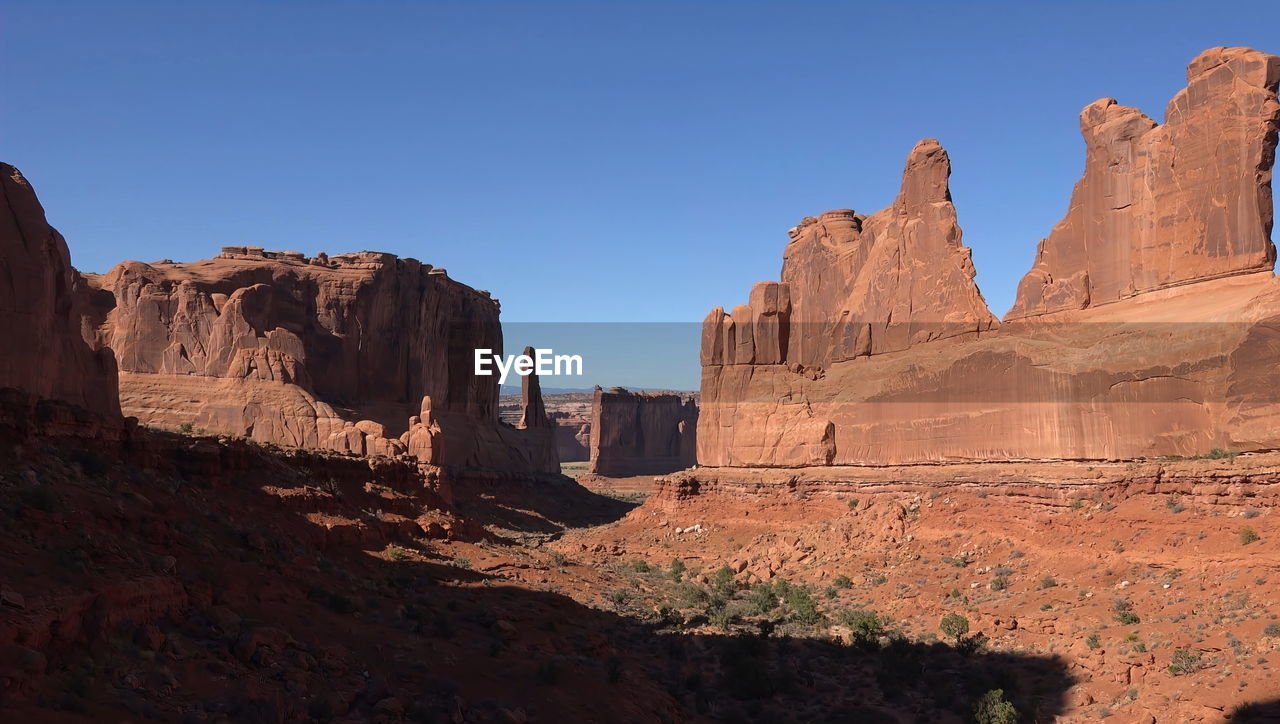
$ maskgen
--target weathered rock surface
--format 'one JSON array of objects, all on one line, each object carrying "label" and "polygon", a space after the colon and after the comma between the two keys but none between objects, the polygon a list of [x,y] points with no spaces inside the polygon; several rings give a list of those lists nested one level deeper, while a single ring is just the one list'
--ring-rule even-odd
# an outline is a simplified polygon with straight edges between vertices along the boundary
[{"label": "weathered rock surface", "polygon": [[473,349],[502,350],[498,302],[419,261],[373,252],[306,258],[296,252],[272,252],[253,247],[228,247],[215,259],[189,263],[122,263],[102,277],[88,277],[95,288],[97,339],[117,352],[123,410],[147,424],[175,427],[183,425],[286,445],[371,455],[426,451],[423,433],[410,428],[425,421],[470,442],[442,455],[438,444],[426,459],[437,464],[478,465],[488,443],[497,470],[514,459],[554,458],[554,451],[506,450],[544,444],[501,423],[497,418],[498,378],[474,375]]},{"label": "weathered rock surface", "polygon": [[116,366],[110,350],[93,350],[82,334],[81,321],[86,292],[79,274],[72,268],[66,240],[46,221],[45,213],[30,184],[15,167],[0,163],[0,284],[0,329],[5,337],[0,347],[0,387],[16,387],[45,398],[67,401],[98,413],[119,415],[120,409],[116,379]]},{"label": "weathered rock surface", "polygon": [[689,467],[695,463],[698,408],[695,399],[674,394],[637,392],[616,387],[606,391],[597,387],[594,394],[592,408],[590,471],[601,475],[615,476],[664,474]]},{"label": "weathered rock surface", "polygon": [[[1272,273],[1270,170],[1276,139],[1276,58],[1241,49],[1216,49],[1192,62],[1189,88],[1174,99],[1166,125],[1136,135],[1098,120],[1086,124],[1108,138],[1150,138],[1120,153],[1112,141],[1099,141],[1114,154],[1106,162],[1090,140],[1090,164],[1067,219],[1043,245],[1037,266],[1058,281],[1077,279],[1088,294],[1059,296],[1048,307],[1023,284],[1019,305],[1000,326],[983,305],[947,194],[945,154],[931,142],[922,142],[909,157],[902,190],[893,206],[866,219],[850,211],[829,212],[792,230],[781,283],[757,283],[748,305],[727,314],[717,307],[703,323],[703,373],[698,462],[702,465],[786,467],[1023,459],[1104,459],[1280,448],[1280,410],[1275,363],[1280,356],[1280,285]],[[1137,251],[1105,252],[1093,243],[1100,228],[1120,247]],[[1115,175],[1119,156],[1140,160],[1142,172]],[[1120,113],[1105,103],[1086,109],[1085,117]],[[1073,237],[1087,218],[1094,232]]]},{"label": "weathered rock surface", "polygon": [[1215,48],[1202,53],[1187,68],[1188,85],[1167,106],[1164,124],[1158,124],[1137,109],[1119,105],[1114,98],[1102,98],[1083,109],[1080,121],[1087,151],[1084,176],[1075,188],[1067,215],[1039,245],[1034,266],[1020,283],[1017,300],[1005,319],[1017,319],[1063,310],[1099,306],[1151,290],[1206,279],[1272,269],[1276,253],[1270,238],[1273,211],[1270,184],[1280,112],[1275,90],[1280,78],[1280,58],[1244,48]]}]

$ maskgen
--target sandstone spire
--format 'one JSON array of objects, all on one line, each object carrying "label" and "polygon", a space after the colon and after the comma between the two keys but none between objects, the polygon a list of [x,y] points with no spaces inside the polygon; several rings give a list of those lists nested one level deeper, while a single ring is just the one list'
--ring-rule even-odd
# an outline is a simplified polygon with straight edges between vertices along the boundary
[{"label": "sandstone spire", "polygon": [[[521,377],[521,394],[522,414],[517,427],[521,429],[536,428],[551,428],[552,424],[548,417],[542,396],[539,379],[535,370],[529,374]],[[526,345],[522,354],[531,359],[535,357],[535,348]]]}]

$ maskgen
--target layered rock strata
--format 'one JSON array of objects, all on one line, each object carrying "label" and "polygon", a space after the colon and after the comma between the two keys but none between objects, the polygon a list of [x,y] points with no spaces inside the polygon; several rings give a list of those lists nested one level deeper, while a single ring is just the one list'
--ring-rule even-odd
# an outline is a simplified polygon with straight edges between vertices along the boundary
[{"label": "layered rock strata", "polygon": [[867,217],[843,209],[807,219],[790,232],[781,281],[756,284],[748,305],[712,311],[704,323],[698,461],[700,465],[790,467],[1026,459],[1108,459],[1280,448],[1280,403],[1275,361],[1280,360],[1280,288],[1272,272],[1270,181],[1280,109],[1275,98],[1279,59],[1246,49],[1212,49],[1191,62],[1188,88],[1175,97],[1164,126],[1142,121],[1108,99],[1088,106],[1081,116],[1090,158],[1067,218],[1044,243],[1004,325],[995,322],[978,292],[947,187],[949,163],[935,141],[924,141],[910,153],[899,195],[891,207]]},{"label": "layered rock strata", "polygon": [[607,390],[597,388],[593,396],[590,453],[590,471],[599,475],[615,476],[664,474],[692,466],[696,461],[697,404],[693,398],[674,394],[634,392],[618,387]]},{"label": "layered rock strata", "polygon": [[427,431],[439,426],[438,434],[459,439],[455,446],[436,444],[426,459],[435,464],[510,469],[538,459],[538,470],[554,471],[554,449],[537,434],[525,435],[497,419],[498,378],[474,375],[474,349],[502,350],[498,301],[448,277],[443,269],[382,253],[371,252],[307,258],[296,252],[273,252],[254,247],[228,247],[215,259],[189,263],[122,263],[102,277],[87,277],[97,291],[94,321],[98,343],[117,352],[123,410],[149,425],[195,428],[285,445],[375,455],[426,452]]},{"label": "layered rock strata", "polygon": [[46,220],[45,212],[30,184],[15,167],[0,162],[0,308],[0,329],[5,337],[0,347],[0,387],[18,388],[41,397],[66,401],[97,413],[120,415],[115,362],[110,350],[94,350],[83,336],[81,321],[86,302],[86,290],[78,273],[71,267],[69,251],[64,238]]}]

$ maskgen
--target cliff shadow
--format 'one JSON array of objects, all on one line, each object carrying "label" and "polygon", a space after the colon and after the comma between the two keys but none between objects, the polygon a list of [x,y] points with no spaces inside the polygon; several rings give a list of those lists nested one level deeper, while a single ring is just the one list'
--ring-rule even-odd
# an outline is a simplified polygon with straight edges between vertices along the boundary
[{"label": "cliff shadow", "polygon": [[604,525],[620,519],[640,505],[593,492],[569,477],[562,475],[490,475],[464,472],[455,473],[453,486],[454,506],[463,517],[485,526],[491,533],[505,539],[533,536],[556,538],[568,529]]},{"label": "cliff shadow", "polygon": [[1280,721],[1280,698],[1247,703],[1234,708],[1227,716],[1225,720],[1227,724],[1272,724]]},{"label": "cliff shadow", "polygon": [[[712,631],[704,617],[674,622],[666,613],[589,588],[592,576],[545,566],[525,548],[440,543],[374,510],[422,483],[392,476],[413,472],[390,464],[372,486],[367,461],[217,441],[143,436],[134,454],[124,456],[97,441],[25,438],[2,458],[6,484],[0,491],[0,579],[26,603],[0,608],[0,633],[7,633],[0,663],[9,682],[0,694],[0,709],[14,721],[503,721],[962,722],[980,706],[1013,707],[1025,721],[1048,721],[1064,712],[1072,678],[1059,657],[998,651],[964,651],[939,643],[893,639],[883,646],[846,646],[814,628],[804,635],[786,635],[767,626],[741,626],[737,632]],[[628,507],[568,483],[505,479],[466,497],[468,504],[531,509],[555,526],[578,524]]]}]

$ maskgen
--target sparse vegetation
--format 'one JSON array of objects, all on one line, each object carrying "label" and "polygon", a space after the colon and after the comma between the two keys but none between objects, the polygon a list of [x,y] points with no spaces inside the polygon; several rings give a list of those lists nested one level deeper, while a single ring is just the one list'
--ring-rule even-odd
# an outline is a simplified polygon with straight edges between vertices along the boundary
[{"label": "sparse vegetation", "polygon": [[1240,529],[1239,534],[1239,540],[1242,545],[1248,545],[1261,539],[1260,538],[1256,531],[1251,527],[1246,526]]},{"label": "sparse vegetation", "polygon": [[1206,667],[1206,663],[1201,652],[1185,648],[1179,648],[1173,652],[1168,670],[1173,676],[1180,676],[1196,672]]}]

